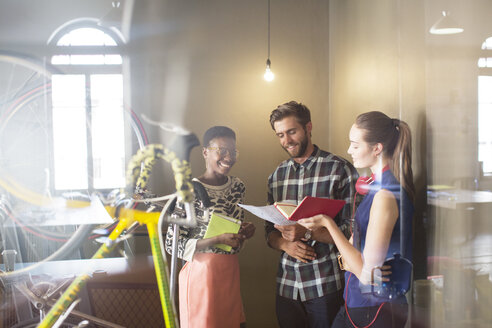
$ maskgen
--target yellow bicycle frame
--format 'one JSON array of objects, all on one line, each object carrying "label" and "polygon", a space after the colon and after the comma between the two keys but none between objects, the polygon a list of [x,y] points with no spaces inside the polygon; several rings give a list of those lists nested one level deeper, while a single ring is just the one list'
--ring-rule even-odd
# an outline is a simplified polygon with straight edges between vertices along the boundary
[{"label": "yellow bicycle frame", "polygon": [[[102,245],[91,259],[98,259],[103,258],[110,254],[117,242],[118,237],[130,226],[135,222],[146,225],[148,230],[156,275],[162,308],[165,323],[166,327],[177,327],[177,318],[174,309],[173,302],[170,297],[169,287],[168,283],[169,279],[166,268],[167,264],[159,246],[157,227],[160,212],[146,212],[138,210],[128,209],[120,209],[119,223],[109,236],[107,242]],[[81,289],[91,277],[87,272],[78,276],[70,285],[47,314],[41,323],[38,327],[43,328],[52,327],[57,320],[76,298]],[[113,216],[116,209],[113,207],[107,207],[108,212]]]},{"label": "yellow bicycle frame", "polygon": [[[135,222],[146,225],[148,230],[163,314],[166,327],[172,328],[177,327],[178,323],[173,301],[170,296],[169,279],[166,268],[167,262],[160,249],[157,228],[160,212],[147,212],[124,208],[119,211],[119,223],[109,236],[107,242],[102,245],[91,259],[97,259],[105,257],[113,250],[121,233]],[[148,145],[137,153],[131,160],[127,173],[130,185],[137,175],[136,190],[144,189],[148,181],[152,167],[156,158],[162,158],[171,164],[175,178],[176,186],[178,195],[183,202],[192,203],[194,198],[190,164],[187,160],[181,159],[173,152],[166,149],[160,145]],[[46,315],[38,327],[43,328],[51,327],[76,298],[80,290],[90,278],[88,272],[78,276],[71,284]],[[113,218],[117,209],[112,207],[105,207]],[[145,164],[141,168],[140,163]],[[141,169],[141,174],[137,173]]]}]

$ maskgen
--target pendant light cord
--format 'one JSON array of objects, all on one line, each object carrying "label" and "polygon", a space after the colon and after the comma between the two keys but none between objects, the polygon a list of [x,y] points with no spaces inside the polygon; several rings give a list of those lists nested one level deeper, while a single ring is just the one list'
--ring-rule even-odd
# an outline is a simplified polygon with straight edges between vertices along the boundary
[{"label": "pendant light cord", "polygon": [[270,58],[270,0],[268,0],[268,57],[267,55],[268,61]]}]

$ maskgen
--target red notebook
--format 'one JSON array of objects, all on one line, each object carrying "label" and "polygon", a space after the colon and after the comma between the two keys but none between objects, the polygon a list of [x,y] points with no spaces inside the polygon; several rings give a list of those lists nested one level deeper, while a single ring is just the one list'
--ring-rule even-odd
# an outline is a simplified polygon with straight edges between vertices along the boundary
[{"label": "red notebook", "polygon": [[344,200],[339,200],[317,197],[306,196],[298,205],[286,202],[275,202],[274,205],[277,210],[285,217],[289,220],[294,221],[304,218],[308,218],[320,214],[324,214],[334,218],[346,203]]}]

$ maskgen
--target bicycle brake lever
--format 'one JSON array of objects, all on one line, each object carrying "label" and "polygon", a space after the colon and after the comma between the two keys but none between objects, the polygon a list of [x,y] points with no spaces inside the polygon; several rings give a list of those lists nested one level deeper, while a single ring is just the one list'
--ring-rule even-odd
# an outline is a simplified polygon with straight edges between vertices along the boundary
[{"label": "bicycle brake lever", "polygon": [[184,202],[186,214],[186,219],[184,225],[191,227],[195,227],[197,223],[196,218],[194,204],[193,202],[190,203]]},{"label": "bicycle brake lever", "polygon": [[[209,209],[212,205],[208,194],[204,186],[200,182],[196,181],[192,181],[193,191],[194,189],[195,198],[200,201],[204,209],[204,216],[209,216]],[[195,214],[194,204],[184,202],[187,220],[179,219],[173,219],[171,216],[168,220],[168,222],[180,225],[192,226],[192,227],[196,226],[196,220],[190,219],[191,218],[195,218],[196,212]],[[177,198],[173,198],[168,209],[169,213],[173,212],[176,204]]]},{"label": "bicycle brake lever", "polygon": [[173,168],[177,192],[181,201],[183,201],[186,213],[186,220],[184,224],[188,226],[196,226],[196,219],[194,205],[194,187],[192,181],[191,168],[189,160],[191,151],[193,147],[200,145],[199,141],[195,134],[189,134],[185,135],[178,135],[168,149],[175,154],[179,160],[171,162]]}]

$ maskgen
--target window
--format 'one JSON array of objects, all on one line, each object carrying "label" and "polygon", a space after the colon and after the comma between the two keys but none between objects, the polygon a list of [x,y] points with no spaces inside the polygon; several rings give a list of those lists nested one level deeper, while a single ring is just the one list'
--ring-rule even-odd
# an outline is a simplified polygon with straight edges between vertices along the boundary
[{"label": "window", "polygon": [[119,53],[119,46],[123,41],[113,30],[101,28],[95,21],[76,21],[62,28],[50,39],[49,43],[54,49],[55,54],[51,58],[51,63],[64,73],[52,75],[52,96],[54,184],[55,190],[111,189],[125,187],[125,133],[123,96],[122,57]]},{"label": "window", "polygon": [[479,70],[478,85],[478,161],[482,163],[484,175],[492,175],[492,130],[489,125],[492,120],[492,37],[488,37],[482,44],[482,49],[484,53],[484,57],[479,58],[478,63]]}]

